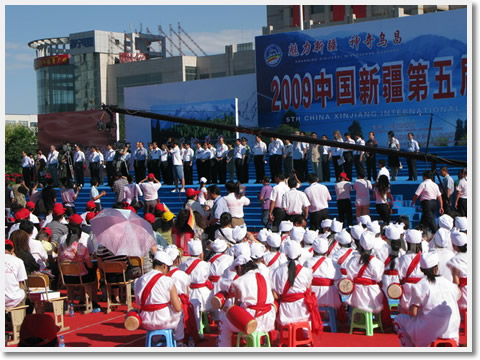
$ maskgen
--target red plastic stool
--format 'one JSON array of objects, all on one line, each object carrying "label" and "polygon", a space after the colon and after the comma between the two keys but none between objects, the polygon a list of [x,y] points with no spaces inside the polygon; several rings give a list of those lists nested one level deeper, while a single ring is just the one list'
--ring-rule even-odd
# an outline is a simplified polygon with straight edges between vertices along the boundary
[{"label": "red plastic stool", "polygon": [[[280,332],[280,347],[284,346],[291,347],[296,347],[305,345],[308,346],[313,346],[313,338],[309,322],[299,322],[295,323],[291,323],[287,325],[281,327]],[[303,329],[306,328],[308,331],[307,338],[305,338]]]},{"label": "red plastic stool", "polygon": [[467,336],[467,311],[466,309],[464,310],[460,310],[461,321],[460,328],[460,335],[465,336]]},{"label": "red plastic stool", "polygon": [[432,347],[458,347],[457,343],[452,339],[446,339],[438,338],[429,346]]}]

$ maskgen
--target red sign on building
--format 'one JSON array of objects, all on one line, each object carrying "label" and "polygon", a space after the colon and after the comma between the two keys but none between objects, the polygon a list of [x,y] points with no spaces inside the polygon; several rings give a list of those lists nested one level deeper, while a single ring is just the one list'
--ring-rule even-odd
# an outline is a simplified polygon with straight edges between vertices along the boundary
[{"label": "red sign on building", "polygon": [[148,55],[143,53],[133,53],[125,52],[123,53],[119,53],[119,59],[120,63],[127,63],[132,62],[143,61],[148,59]]},{"label": "red sign on building", "polygon": [[60,54],[62,55],[57,55],[44,57],[36,58],[34,61],[34,69],[36,70],[40,68],[50,66],[65,65],[69,64],[69,54]]}]

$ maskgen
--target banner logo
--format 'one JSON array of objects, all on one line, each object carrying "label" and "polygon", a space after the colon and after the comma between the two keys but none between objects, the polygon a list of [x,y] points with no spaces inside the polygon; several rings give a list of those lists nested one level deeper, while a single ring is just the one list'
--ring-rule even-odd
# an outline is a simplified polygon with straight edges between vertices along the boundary
[{"label": "banner logo", "polygon": [[273,67],[277,66],[281,61],[282,57],[282,53],[281,49],[278,45],[272,44],[265,49],[264,56],[265,61],[268,66]]}]

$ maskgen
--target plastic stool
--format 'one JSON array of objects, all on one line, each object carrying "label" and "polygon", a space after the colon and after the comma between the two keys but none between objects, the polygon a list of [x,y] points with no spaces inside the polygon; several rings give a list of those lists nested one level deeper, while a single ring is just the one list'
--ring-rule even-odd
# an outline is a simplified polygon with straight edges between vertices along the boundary
[{"label": "plastic stool", "polygon": [[399,306],[400,302],[401,301],[388,298],[388,302],[390,310],[391,315],[391,319],[394,319],[399,313]]},{"label": "plastic stool", "polygon": [[[350,332],[348,333],[352,334],[354,328],[361,329],[365,330],[367,336],[374,336],[374,328],[380,328],[383,333],[383,328],[381,320],[381,316],[379,314],[375,314],[375,323],[374,321],[372,312],[364,311],[355,307],[352,312],[351,319]],[[355,321],[355,315],[361,315],[363,321]]]},{"label": "plastic stool", "polygon": [[[160,330],[151,330],[147,331],[146,340],[146,342],[145,346],[148,347],[176,347],[176,342],[173,338],[173,330],[171,329],[164,329]],[[152,339],[156,336],[163,336],[164,340],[159,341],[155,343],[152,343]]]},{"label": "plastic stool", "polygon": [[432,347],[458,347],[457,343],[452,339],[446,339],[438,338],[429,346]]},{"label": "plastic stool", "polygon": [[201,316],[200,323],[200,328],[198,329],[198,333],[200,334],[204,334],[205,329],[207,331],[205,332],[210,332],[210,328],[209,324],[208,313],[206,312],[200,312],[200,318]]},{"label": "plastic stool", "polygon": [[465,336],[467,336],[467,311],[465,308],[464,310],[460,310],[461,321],[460,328],[460,335]]},{"label": "plastic stool", "polygon": [[330,332],[332,333],[336,333],[337,332],[336,319],[336,308],[332,307],[319,307],[319,312],[322,312],[327,314],[328,316],[328,320],[324,322],[323,323],[323,327],[327,326],[330,328]]},{"label": "plastic stool", "polygon": [[[303,346],[301,345],[313,346],[313,338],[309,322],[298,322],[296,323],[291,323],[287,325],[282,326],[280,330],[280,347],[285,346],[292,347]],[[307,339],[303,338],[303,329],[308,329]]]},{"label": "plastic stool", "polygon": [[[271,347],[270,342],[269,334],[266,332],[256,332],[256,331],[251,334],[247,335],[240,331],[237,335],[236,343],[236,347],[240,347],[241,339],[245,339],[246,341],[246,347]],[[265,344],[262,346],[262,344],[261,340],[265,337],[266,339]]]}]

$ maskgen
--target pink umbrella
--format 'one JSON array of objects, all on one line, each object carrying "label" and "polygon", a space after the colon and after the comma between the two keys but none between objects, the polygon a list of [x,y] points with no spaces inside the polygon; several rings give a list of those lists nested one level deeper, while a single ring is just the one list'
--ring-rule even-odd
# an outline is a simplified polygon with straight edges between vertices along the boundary
[{"label": "pink umbrella", "polygon": [[151,224],[130,210],[116,209],[105,209],[99,213],[91,221],[91,229],[96,241],[107,248],[115,255],[137,256],[142,257],[146,255],[152,246],[157,245]]}]

